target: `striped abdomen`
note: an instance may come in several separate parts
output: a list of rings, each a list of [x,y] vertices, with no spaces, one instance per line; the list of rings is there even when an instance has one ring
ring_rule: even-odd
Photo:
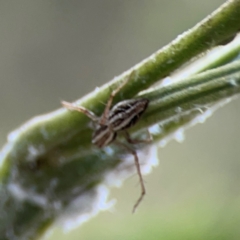
[[[127,100],[120,102],[113,107],[109,113],[108,124],[111,125],[114,131],[120,131],[129,128],[135,124],[147,108],[149,101],[148,99],[133,99],[131,100]]]

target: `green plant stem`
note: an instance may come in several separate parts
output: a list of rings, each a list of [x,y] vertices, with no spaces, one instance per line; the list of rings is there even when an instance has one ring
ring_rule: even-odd
[[[78,205],[78,210],[84,214],[84,209],[93,207],[96,194],[96,186],[103,181],[107,173],[116,169],[120,162],[118,158],[119,148],[113,148],[111,155],[106,150],[93,148],[90,141],[91,133],[89,126],[89,121],[84,115],[64,109],[60,109],[52,113],[34,118],[9,135],[8,142],[3,149],[0,156],[1,165],[0,174],[1,183],[0,188],[0,239],[35,239],[39,236],[78,198],[82,199],[92,196],[88,202]],[[188,61],[193,57],[204,51],[217,45],[235,34],[240,28],[240,0],[232,0],[227,2],[211,15],[171,43],[128,71],[96,91],[77,101],[78,104],[89,108],[98,114],[102,113],[103,107],[99,102],[106,102],[112,90],[134,70],[134,74],[127,85],[116,98],[115,101],[133,97]],[[218,68],[164,88],[151,89],[142,95],[148,97],[151,103],[144,117],[132,131],[136,133],[160,121],[163,122],[164,131],[160,134],[155,136],[156,140],[167,136],[172,132],[193,120],[200,113],[199,108],[203,111],[204,107],[208,107],[220,100],[239,94],[239,61],[224,67]]]
[[[87,192],[91,191],[101,180],[108,171],[115,168],[120,161],[112,155],[108,155],[104,150],[92,151],[89,145],[89,153],[86,147],[83,155],[80,147],[83,137],[79,136],[73,146],[67,145],[61,145],[57,148],[53,149],[42,160],[42,165],[33,167],[27,162],[22,162],[15,167],[14,176],[11,176],[11,180],[10,184],[15,184],[22,187],[28,194],[32,194],[30,190],[35,185],[33,195],[37,194],[50,202],[42,206],[26,199],[22,202],[12,196],[9,192],[9,183],[1,187],[1,194],[5,199],[1,198],[0,203],[0,207],[4,207],[8,214],[8,220],[17,224],[14,230],[20,235],[26,237],[26,225],[32,229],[36,228],[39,235],[58,215],[59,211],[54,208],[54,201],[60,201],[63,210],[75,199],[76,195],[73,191],[78,185],[79,189],[78,195],[83,195]],[[136,132],[160,120],[164,122],[161,134],[155,136],[155,140],[161,138],[165,137],[174,130],[178,129],[201,113],[198,108],[203,109],[222,99],[238,94],[240,89],[240,61],[203,73],[179,83],[174,84],[164,88],[156,89],[145,94],[151,99],[151,104],[144,118],[133,131]],[[46,188],[55,178],[59,181],[58,185],[50,191],[46,193]],[[58,161],[58,156],[62,157],[65,162]],[[26,221],[22,222],[20,220],[23,214]],[[7,232],[5,222],[1,222],[1,227],[5,226]],[[18,210],[19,215],[15,216],[16,207]],[[25,215],[25,206],[29,215]],[[21,207],[22,211],[17,208],[19,203]],[[84,134],[90,135],[90,130]],[[176,111],[176,108],[181,109],[181,111]],[[116,149],[116,157],[119,149]],[[48,214],[42,214],[46,210]]]

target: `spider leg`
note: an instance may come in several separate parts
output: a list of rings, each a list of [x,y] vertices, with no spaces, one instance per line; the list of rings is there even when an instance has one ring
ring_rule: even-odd
[[[100,120],[99,119],[94,113],[87,109],[83,107],[74,105],[74,104],[64,101],[61,102],[64,107],[70,110],[74,110],[82,113],[89,117],[90,119],[96,122]]]
[[[133,208],[132,212],[134,213],[140,203],[143,199],[143,198],[146,193],[145,187],[143,179],[141,172],[141,170],[138,157],[136,151],[131,148],[123,143],[118,141],[113,142],[125,148],[130,153],[134,156],[135,165],[137,170],[137,173],[139,177],[141,189],[141,193],[139,198],[137,200],[133,207]]]
[[[135,71],[132,71],[128,77],[126,77],[126,79],[113,91],[112,92],[106,105],[104,112],[101,117],[100,122],[99,124],[104,125],[106,122],[109,115],[110,107],[111,109],[112,102],[115,96],[126,84],[132,77]]]

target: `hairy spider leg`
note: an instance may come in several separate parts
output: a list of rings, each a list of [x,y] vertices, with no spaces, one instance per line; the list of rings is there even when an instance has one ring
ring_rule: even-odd
[[[119,85],[117,89],[113,90],[106,105],[104,112],[101,117],[99,124],[104,125],[105,125],[106,122],[108,118],[112,103],[113,100],[116,95],[126,84],[132,77],[135,71],[132,71],[128,77],[126,77],[126,79]]]
[[[135,164],[137,169],[137,173],[139,177],[141,189],[141,193],[139,198],[137,200],[133,207],[132,213],[134,213],[138,206],[140,204],[144,197],[146,193],[144,182],[141,171],[141,167],[140,166],[138,157],[136,151],[132,149],[130,149],[132,153],[134,156]],[[148,143],[152,141],[152,137],[148,130],[147,129],[148,138],[146,139],[132,139],[130,135],[127,131],[124,131],[124,134],[127,141],[131,144]],[[129,146],[128,148],[130,148]]]
[[[89,118],[95,122],[98,122],[99,121],[99,117],[97,117],[94,113],[87,109],[83,107],[74,105],[74,104],[64,101],[60,102],[62,103],[62,105],[68,109],[73,110],[75,110],[84,114],[89,117]]]
[[[123,147],[130,153],[134,156],[135,165],[137,170],[137,173],[139,177],[141,189],[141,193],[139,198],[137,200],[133,207],[132,213],[134,213],[136,209],[142,200],[144,196],[146,193],[145,187],[143,179],[141,172],[141,170],[139,162],[138,156],[135,150],[134,150],[125,144],[116,140],[115,143],[118,144],[118,145]]]

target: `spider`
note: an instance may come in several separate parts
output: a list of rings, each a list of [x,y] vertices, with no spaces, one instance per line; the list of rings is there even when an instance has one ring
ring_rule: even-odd
[[[131,77],[132,72],[129,77],[112,92],[107,103],[103,114],[99,117],[89,110],[83,107],[74,105],[74,104],[68,102],[62,101],[62,104],[65,108],[83,113],[96,123],[96,128],[92,136],[92,143],[100,148],[107,146],[113,142],[124,147],[127,151],[133,155],[136,167],[140,182],[141,190],[140,196],[137,200],[133,207],[133,213],[134,213],[146,193],[146,192],[139,162],[138,156],[135,150],[123,143],[116,140],[116,138],[119,132],[122,132],[124,136],[128,143],[133,144],[142,143],[151,141],[151,137],[149,133],[148,139],[142,140],[132,139],[127,131],[131,127],[136,124],[136,123],[147,108],[149,103],[148,99],[144,98],[125,100],[121,101],[111,108],[113,100],[115,96],[125,85]]]

